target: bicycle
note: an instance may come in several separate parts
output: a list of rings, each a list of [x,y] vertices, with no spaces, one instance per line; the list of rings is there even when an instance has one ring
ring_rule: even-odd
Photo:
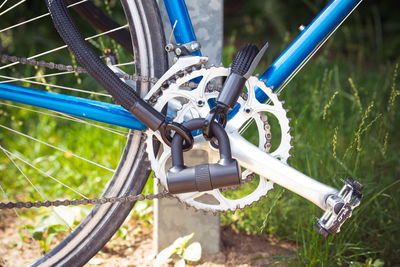
[[[95,9],[101,19],[90,17],[95,7],[85,1],[70,1],[70,7],[78,8],[80,14],[135,55],[136,75],[128,75],[118,67],[111,51],[104,51],[109,64],[105,65],[95,52],[86,44],[73,22],[63,1],[47,0],[48,8],[58,31],[83,68],[37,61],[32,58],[20,58],[2,54],[2,59],[16,63],[28,64],[70,72],[89,73],[109,92],[117,104],[112,104],[89,99],[46,92],[11,84],[16,79],[2,75],[6,82],[0,83],[0,98],[7,100],[60,112],[56,115],[75,121],[89,119],[130,129],[125,149],[111,179],[106,186],[101,199],[90,199],[74,190],[74,195],[80,195],[83,199],[75,201],[51,202],[2,203],[2,208],[45,206],[96,203],[90,214],[63,241],[32,265],[82,265],[100,250],[120,226],[136,201],[145,199],[140,195],[152,168],[160,182],[169,191],[148,197],[167,197],[173,194],[188,205],[214,212],[232,210],[250,205],[268,192],[272,187],[272,181],[304,197],[326,211],[317,223],[318,231],[325,236],[336,233],[360,202],[362,185],[349,178],[340,191],[318,182],[291,168],[286,164],[291,146],[289,119],[277,95],[353,10],[360,4],[361,0],[333,0],[284,52],[259,79],[251,76],[255,66],[267,48],[267,44],[260,51],[252,44],[244,48],[230,68],[207,66],[207,58],[201,55],[184,1],[164,0],[177,44],[166,44],[157,6],[153,1],[136,2],[121,0],[130,28],[130,34],[114,22],[106,21],[100,10]],[[186,168],[183,162],[183,150],[205,150],[212,162],[221,155],[220,163]],[[253,180],[258,182],[257,189],[244,199],[229,199],[220,192]],[[267,113],[276,117],[279,122],[281,139],[279,145],[268,155],[271,148],[270,129]],[[254,145],[245,140],[241,134],[253,120],[260,139]],[[12,158],[25,162],[23,158],[1,146],[1,150],[26,178],[33,185]],[[176,57],[176,63],[168,70],[166,49]],[[210,204],[199,199],[205,194],[212,195],[218,203]],[[118,134],[120,130],[102,126],[95,126]],[[27,83],[34,83],[29,77],[18,80]],[[238,159],[240,166],[247,169],[240,175],[240,167],[234,159]],[[75,156],[72,152],[62,149],[62,153]],[[224,86],[218,85],[221,78],[225,79]],[[20,133],[2,125],[4,130]],[[257,181],[252,173],[261,174]],[[132,37],[133,46],[126,39]],[[235,93],[227,93],[228,86]],[[141,132],[147,128],[147,137]],[[243,87],[247,88],[247,93],[242,92]],[[55,178],[43,172],[48,178]],[[172,152],[172,169],[170,161]]]

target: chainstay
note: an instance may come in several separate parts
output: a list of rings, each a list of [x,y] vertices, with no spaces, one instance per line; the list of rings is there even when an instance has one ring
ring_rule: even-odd
[[[6,209],[23,208],[31,208],[48,207],[67,206],[90,205],[113,203],[126,203],[140,201],[147,199],[148,200],[158,199],[165,198],[173,198],[173,195],[165,191],[157,194],[149,194],[143,195],[141,194],[137,195],[133,195],[122,197],[108,197],[96,198],[84,199],[64,200],[46,201],[24,202],[10,202],[6,203],[4,202],[0,202],[0,210]]]

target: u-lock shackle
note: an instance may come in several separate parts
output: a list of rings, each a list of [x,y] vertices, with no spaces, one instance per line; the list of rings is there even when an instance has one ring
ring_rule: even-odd
[[[239,185],[240,183],[241,171],[237,160],[232,158],[229,140],[228,136],[223,127],[216,122],[212,122],[210,129],[212,134],[218,141],[220,155],[220,159],[217,163],[211,164],[202,164],[191,167],[184,166],[183,149],[183,138],[179,134],[175,134],[172,140],[171,146],[172,162],[172,167],[168,170],[167,179],[168,191],[173,194],[200,191],[205,191],[228,186]],[[183,123],[184,126],[191,131],[200,129],[204,126],[205,120],[204,118],[197,118]]]

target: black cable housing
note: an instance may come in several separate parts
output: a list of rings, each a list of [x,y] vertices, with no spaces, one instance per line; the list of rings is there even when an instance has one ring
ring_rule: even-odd
[[[76,59],[101,86],[110,93],[119,104],[130,112],[143,123],[154,131],[159,129],[161,125],[165,123],[165,116],[156,110],[146,102],[130,87],[119,79],[110,68],[106,65],[86,42],[73,21],[64,1],[65,0],[45,0],[55,27],[62,38],[74,55]]]

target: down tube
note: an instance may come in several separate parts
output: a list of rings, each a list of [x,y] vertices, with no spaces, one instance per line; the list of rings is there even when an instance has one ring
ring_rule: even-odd
[[[146,129],[146,126],[137,119],[129,112],[119,105],[73,96],[39,90],[27,87],[4,83],[0,83],[0,99],[2,99],[38,107],[46,109],[60,112],[86,119],[89,119],[109,124],[128,128],[142,130]]]
[[[284,86],[297,72],[318,49],[324,42],[347,17],[361,2],[363,0],[332,0],[325,8],[302,32],[297,38],[275,61],[260,78],[260,80],[265,81],[267,85],[274,88],[274,90]],[[260,90],[257,90],[257,99],[264,102],[268,97]]]

